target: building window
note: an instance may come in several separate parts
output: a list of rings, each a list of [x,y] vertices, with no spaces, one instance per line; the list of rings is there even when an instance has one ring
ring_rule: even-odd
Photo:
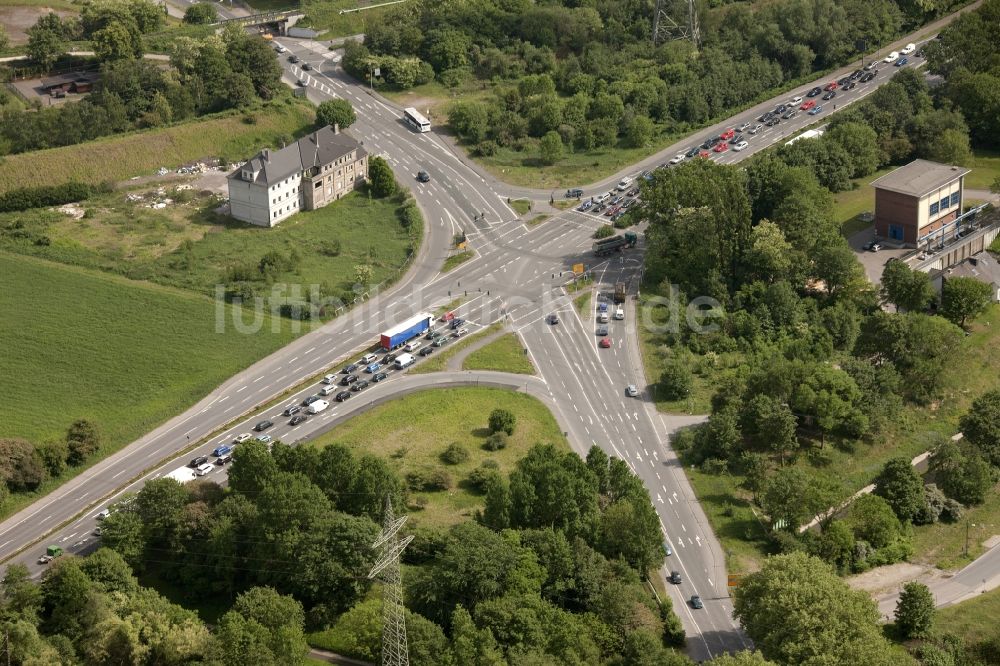
[[[940,200],[940,208],[942,212],[950,207],[950,201],[949,197],[946,196]]]
[[[939,211],[939,204],[935,202],[930,204],[930,216],[937,215]]]
[[[956,206],[959,204],[960,196],[959,192],[954,192],[956,193],[952,193],[950,198],[951,200],[951,204],[952,206]]]

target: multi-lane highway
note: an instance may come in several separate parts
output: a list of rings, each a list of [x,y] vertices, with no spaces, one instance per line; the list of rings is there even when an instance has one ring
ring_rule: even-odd
[[[668,443],[671,432],[699,417],[659,414],[648,398],[639,349],[634,298],[627,299],[624,319],[609,322],[610,348],[600,348],[593,308],[578,313],[564,287],[572,264],[582,261],[596,278],[595,291],[609,293],[616,282],[626,281],[634,297],[642,248],[601,260],[589,253],[592,233],[606,218],[572,210],[554,213],[552,218],[533,228],[523,225],[505,202],[508,196],[524,196],[546,203],[550,192],[508,187],[477,168],[438,135],[413,133],[401,120],[399,110],[341,72],[338,53],[318,43],[281,40],[284,45],[314,69],[305,72],[283,58],[287,81],[294,86],[301,77],[309,100],[317,102],[339,96],[352,101],[359,119],[351,129],[370,153],[386,156],[398,177],[412,191],[426,218],[425,243],[402,282],[239,373],[186,411],[0,525],[0,558],[34,562],[46,543],[58,543],[75,553],[92,545],[96,515],[125,490],[133,490],[146,478],[161,476],[269,418],[277,424],[267,433],[288,443],[306,440],[363,408],[407,390],[462,381],[478,381],[525,390],[549,403],[578,453],[595,444],[626,461],[647,486],[673,554],[666,559],[663,571],[680,571],[683,582],[667,587],[689,636],[689,652],[696,660],[749,645],[731,617],[724,556]],[[285,406],[317,392],[319,376],[355,358],[374,343],[379,332],[413,313],[436,308],[463,297],[458,313],[478,327],[503,319],[517,332],[540,374],[535,378],[511,377],[496,373],[446,373],[420,376],[398,373],[295,427],[280,415]],[[799,94],[794,92],[761,105],[638,164],[629,174],[659,165],[670,156]],[[800,116],[752,139],[750,150],[711,156],[730,163],[785,138],[816,118]],[[476,257],[445,275],[439,272],[454,232],[464,229]],[[883,71],[869,86],[846,93],[838,107],[869,92],[888,78]],[[586,188],[586,196],[602,192],[623,173]],[[693,594],[701,595],[706,607],[696,611],[686,602]],[[414,177],[422,169],[431,175],[430,183],[418,183]],[[628,384],[639,385],[637,398],[624,395]],[[825,77],[820,85],[848,74],[850,69]],[[559,313],[560,324],[547,324],[546,315]],[[220,478],[225,472],[220,465],[208,478]]]

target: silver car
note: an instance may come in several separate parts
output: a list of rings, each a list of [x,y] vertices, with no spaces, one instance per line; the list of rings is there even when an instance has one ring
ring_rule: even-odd
[[[633,384],[629,384],[626,389],[626,395],[630,397],[637,397],[638,393],[637,387]]]

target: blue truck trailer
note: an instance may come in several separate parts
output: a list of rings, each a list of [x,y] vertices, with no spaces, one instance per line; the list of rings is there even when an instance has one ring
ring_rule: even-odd
[[[386,331],[381,334],[381,344],[384,349],[391,350],[396,348],[404,344],[411,339],[426,332],[430,327],[433,316],[426,313],[422,313],[411,318]]]

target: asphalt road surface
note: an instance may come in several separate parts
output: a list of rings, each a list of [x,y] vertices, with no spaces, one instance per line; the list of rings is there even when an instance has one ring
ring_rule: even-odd
[[[162,476],[247,431],[266,417],[277,424],[266,433],[291,445],[309,439],[357,411],[410,390],[472,381],[524,391],[545,400],[580,454],[595,444],[626,461],[647,486],[672,552],[661,571],[679,570],[683,582],[667,587],[689,637],[689,654],[697,660],[750,645],[731,617],[723,553],[668,443],[671,432],[702,417],[659,414],[648,398],[638,347],[637,326],[644,314],[634,309],[641,268],[641,247],[604,259],[591,254],[592,233],[607,218],[572,210],[557,213],[535,228],[524,226],[505,202],[509,195],[547,203],[550,192],[506,186],[482,172],[441,136],[413,132],[402,122],[399,110],[344,74],[338,65],[340,54],[314,42],[278,40],[314,68],[307,72],[281,58],[290,85],[301,79],[313,103],[339,96],[352,101],[359,119],[351,129],[370,153],[385,155],[402,183],[411,189],[425,216],[425,242],[402,282],[262,360],[218,387],[193,407],[0,524],[0,559],[24,561],[40,572],[35,560],[48,543],[60,544],[70,552],[85,552],[94,547],[97,515],[125,492],[134,492],[145,479]],[[466,299],[456,310],[474,329],[504,319],[518,334],[541,376],[528,377],[489,373],[444,373],[408,376],[400,372],[294,427],[280,415],[285,406],[317,392],[321,375],[355,359],[376,343],[379,332],[416,312],[431,311],[458,298]],[[600,348],[593,308],[578,314],[565,288],[572,265],[582,261],[595,277],[594,293],[610,293],[617,281],[630,285],[624,319],[609,322],[610,348]],[[630,170],[585,188],[585,196],[603,192],[620,178],[659,165],[670,156],[792,97],[780,96],[643,161]],[[750,150],[712,154],[710,158],[731,163],[776,142],[818,118],[802,115],[752,139]],[[445,275],[439,272],[454,232],[465,231],[476,256]],[[838,107],[864,96],[890,77],[882,71],[870,85],[845,93]],[[706,608],[695,611],[687,602],[694,593],[702,597]],[[217,464],[207,478],[223,480],[226,468]],[[641,392],[637,398],[624,395],[627,384],[637,384]],[[420,169],[430,173],[430,183],[419,183],[414,179]],[[821,86],[848,73],[852,68],[815,83]],[[560,324],[546,324],[546,315],[560,313]],[[268,407],[263,406],[294,387],[286,397]]]

